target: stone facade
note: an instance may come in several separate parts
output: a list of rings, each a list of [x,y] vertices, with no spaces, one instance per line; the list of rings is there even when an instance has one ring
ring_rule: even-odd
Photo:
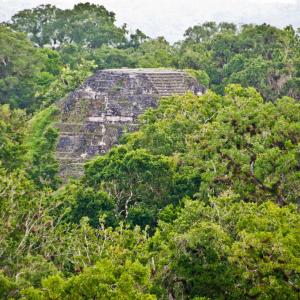
[[[62,177],[79,176],[82,174],[84,162],[91,157],[107,152],[113,145],[117,143],[119,137],[125,129],[130,131],[136,129],[137,125],[137,117],[148,108],[156,106],[160,97],[186,93],[187,91],[191,91],[196,94],[202,94],[204,89],[196,80],[184,72],[180,71],[153,69],[112,69],[98,71],[95,75],[89,78],[81,87],[76,90],[65,100],[61,104],[61,119],[57,126],[60,131],[60,135],[56,153],[57,158],[60,163]]]

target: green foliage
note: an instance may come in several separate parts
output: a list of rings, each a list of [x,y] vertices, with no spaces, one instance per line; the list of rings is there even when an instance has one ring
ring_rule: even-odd
[[[149,68],[170,67],[174,67],[174,51],[167,41],[163,37],[159,37],[159,38],[143,42],[137,49],[135,53],[135,57],[137,61],[137,66],[143,68]]]
[[[12,107],[17,108],[25,108],[30,111],[33,110],[36,105],[34,102],[35,91],[38,89],[37,80],[44,66],[46,60],[46,56],[33,46],[23,33],[13,31],[4,25],[0,25],[0,42],[1,46],[0,53],[0,104],[8,104]]]
[[[41,47],[48,45],[54,47],[58,47],[64,44],[76,44],[92,48],[97,48],[104,44],[111,45],[122,45],[125,41],[125,28],[119,28],[114,25],[115,20],[114,13],[107,11],[103,6],[87,3],[76,4],[73,9],[62,10],[50,5],[42,5],[34,9],[21,11],[12,17],[10,27],[27,33],[33,42],[38,44]]]
[[[215,114],[222,105],[220,102],[220,97],[214,94],[210,93],[211,101],[209,101],[209,105],[204,105],[208,96],[204,97],[199,97],[189,94],[180,97],[176,96],[161,99],[159,107],[155,109],[148,109],[140,118],[141,127],[139,131],[126,137],[126,140],[129,145],[134,148],[145,148],[155,155],[170,155],[187,151],[187,136],[198,129],[200,124],[205,122],[205,120]]]
[[[186,38],[186,42],[189,43],[199,43],[208,41],[221,33],[235,33],[237,30],[236,25],[232,23],[228,23],[224,22],[219,24],[217,24],[214,22],[206,22],[201,25],[197,25],[189,28],[186,31],[184,35]]]
[[[71,74],[74,78],[67,80],[65,74],[68,67],[64,67],[59,52],[48,49],[38,49],[28,40],[24,34],[14,31],[2,25],[0,27],[0,41],[2,46],[0,52],[0,58],[2,62],[0,65],[0,95],[1,103],[8,104],[13,108],[22,108],[29,112],[37,111],[42,104],[48,105],[59,99],[76,87],[86,78],[93,67],[93,63],[83,61],[84,66],[78,63]],[[64,85],[60,84],[61,80],[65,80]],[[55,92],[55,88],[59,88],[59,92]]]
[[[287,97],[279,100],[275,103],[265,103],[260,95],[252,88],[245,89],[239,86],[231,85],[226,90],[226,95],[222,97],[210,92],[200,98],[191,94],[181,97],[173,97],[162,99],[158,109],[150,110],[141,118],[142,126],[140,131],[131,135],[127,139],[129,144],[134,148],[142,147],[156,155],[172,155],[179,163],[180,173],[199,175],[201,183],[199,191],[202,199],[207,199],[209,195],[216,195],[228,189],[232,189],[245,200],[257,202],[261,199],[270,199],[282,205],[288,203],[298,201],[299,159],[299,103]]]
[[[57,13],[61,11],[57,8],[50,5],[43,5],[30,10],[24,10],[18,13],[12,17],[11,21],[13,29],[25,32],[31,36],[31,40],[36,44],[41,45],[45,44],[50,43],[49,36],[49,32],[51,32],[51,23],[53,23],[56,18]]]
[[[178,298],[187,299],[298,299],[300,283],[299,257],[300,249],[298,243],[300,220],[296,205],[299,193],[299,103],[286,97],[275,102],[265,102],[253,88],[229,85],[224,97],[211,92],[199,97],[192,94],[163,98],[158,108],[148,110],[140,119],[140,130],[125,137],[122,145],[114,147],[110,152],[87,163],[85,174],[80,180],[71,182],[54,192],[46,188],[55,188],[51,157],[56,136],[51,128],[56,109],[52,106],[36,115],[30,122],[29,130],[26,134],[26,142],[31,150],[28,155],[32,160],[31,172],[0,170],[0,233],[1,289],[6,297],[33,299],[89,299],[93,298],[156,299]],[[150,237],[135,224],[149,229]]]
[[[261,204],[252,204],[238,201],[237,197],[229,194],[218,198],[211,199],[206,207],[201,201],[194,201],[186,200],[185,205],[176,221],[171,225],[164,223],[160,224],[160,229],[152,239],[150,245],[155,254],[158,271],[156,275],[165,286],[169,294],[176,298],[180,296],[184,298],[205,297],[216,299],[254,299],[296,299],[299,295],[300,274],[299,263],[299,245],[296,239],[299,235],[300,219],[295,207],[291,206],[280,208],[275,204],[268,202]]]
[[[244,87],[253,86],[262,94],[265,99],[275,100],[282,95],[287,95],[298,98],[298,88],[293,82],[297,81],[299,76],[298,72],[299,58],[299,36],[291,26],[281,29],[276,28],[266,24],[260,25],[244,25],[238,30],[234,24],[226,23],[217,24],[213,22],[209,22],[186,29],[184,41],[178,46],[178,63],[181,68],[190,68],[205,71],[208,75],[210,79],[210,87],[217,92],[223,93],[226,85],[230,83],[241,83]]]
[[[151,285],[149,279],[150,275],[149,268],[145,267],[138,262],[125,261],[124,265],[118,265],[113,261],[108,259],[97,263],[93,267],[87,268],[79,275],[71,277],[70,279],[65,280],[58,276],[53,276],[43,280],[42,289],[39,290],[29,289],[22,291],[22,294],[26,296],[26,299],[36,299],[36,295],[40,299],[114,299],[155,300],[155,296],[148,293],[149,288]]]
[[[209,87],[210,78],[209,77],[205,71],[201,70],[185,69],[186,72],[197,80],[199,84],[200,84],[207,88]]]
[[[136,150],[130,150],[123,146],[113,148],[107,156],[101,157],[87,164],[86,169],[85,176],[83,180],[87,186],[91,186],[96,192],[100,188],[104,189],[112,198],[114,202],[114,210],[117,212],[116,217],[121,216],[130,223],[144,226],[148,224],[154,225],[155,223],[158,210],[172,201],[172,193],[174,168],[172,161],[166,157],[160,156],[155,156],[142,149]]]
[[[89,217],[89,222],[94,228],[98,227],[101,221],[105,221],[106,224],[112,226],[117,226],[116,217],[114,213],[115,205],[114,201],[110,198],[108,194],[102,191],[96,191],[91,188],[83,188],[78,186],[72,196],[74,197],[75,204],[72,213],[72,215],[74,222],[80,221],[82,217]]]
[[[89,61],[82,59],[72,70],[68,65],[62,68],[60,75],[54,80],[51,83],[47,88],[48,89],[44,91],[38,96],[41,100],[44,106],[46,107],[63,98],[69,93],[74,90],[86,79],[92,74],[92,70],[96,67],[93,61]]]
[[[59,166],[54,156],[54,152],[56,147],[56,143],[58,136],[58,131],[51,127],[46,129],[42,136],[37,144],[33,154],[32,161],[32,166],[28,172],[30,176],[37,185],[41,188],[46,187],[50,187],[54,189],[58,187],[58,185],[61,181],[58,176]]]
[[[31,285],[35,280],[33,271],[43,276],[43,269],[49,269],[50,265],[45,259],[37,256],[31,257],[31,255],[36,255],[40,245],[41,240],[47,240],[52,231],[53,219],[49,213],[57,204],[53,200],[52,204],[45,193],[38,191],[34,183],[30,180],[25,172],[21,171],[8,173],[2,169],[0,171],[0,206],[1,210],[0,233],[1,248],[0,256],[1,260],[0,268],[8,275],[12,277],[20,272],[17,278],[24,283],[31,281]],[[45,274],[49,274],[48,270]]]
[[[7,299],[11,299],[14,294],[15,288],[16,290],[16,286],[15,282],[6,276],[1,272],[0,275],[0,294],[3,298]]]
[[[10,171],[18,167],[20,167],[23,161],[23,157],[24,145],[23,146],[24,138],[24,127],[26,119],[25,112],[21,110],[10,110],[9,105],[0,105],[0,166]]]
[[[261,97],[252,89],[243,89],[239,87],[231,86],[226,90],[227,94],[224,98],[224,106],[212,120],[203,126],[201,130],[191,137],[191,144],[190,162],[194,161],[201,170],[203,184],[199,191],[205,198],[209,193],[216,194],[225,189],[232,189],[246,200],[251,201],[259,201],[259,199],[270,199],[282,205],[291,202],[296,202],[298,190],[295,184],[299,179],[299,172],[298,168],[299,158],[298,154],[299,140],[298,132],[300,115],[297,114],[299,103],[291,99],[286,98],[279,100],[275,104],[264,103]]]
[[[89,226],[86,218],[82,219],[79,226],[61,222],[65,215],[69,214],[69,209],[64,199],[58,196],[54,197],[47,192],[36,191],[36,186],[28,179],[24,173],[7,174],[1,170],[0,179],[0,203],[1,213],[0,248],[1,268],[5,275],[0,277],[0,289],[9,296],[19,299],[19,293],[27,297],[52,297],[47,294],[43,295],[44,292],[59,293],[56,286],[48,286],[45,282],[51,282],[53,276],[63,278],[61,272],[70,277],[65,283],[66,290],[61,289],[61,293],[67,293],[71,288],[72,293],[71,300],[78,293],[90,300],[89,295],[95,293],[106,290],[107,294],[113,293],[114,289],[110,290],[111,283],[119,286],[118,296],[123,291],[132,294],[136,292],[138,299],[142,298],[142,294],[150,287],[148,266],[142,266],[136,259],[136,255],[147,236],[137,228],[130,230],[122,226],[115,229],[105,228],[102,223],[100,229],[94,229]],[[90,275],[94,273],[95,283],[95,290],[83,289],[81,282],[88,288]],[[77,273],[82,271],[82,275],[71,277]],[[92,267],[83,271],[88,265]],[[37,290],[42,286],[42,291]]]
[[[136,66],[136,60],[134,57],[134,55],[130,49],[123,49],[113,48],[106,46],[102,46],[101,48],[95,49],[91,55],[91,59],[93,59],[98,67],[99,69],[103,69],[118,68],[127,67],[132,68]]]
[[[48,187],[55,188],[60,181],[57,175],[59,167],[54,155],[58,134],[57,130],[52,127],[56,115],[58,111],[57,107],[53,105],[44,110],[43,110],[38,113],[29,121],[24,144],[27,150],[26,159],[31,165],[28,171],[29,175],[39,187]]]
[[[298,211],[300,188],[300,104],[290,97],[299,98],[300,59],[299,34],[291,26],[281,29],[266,25],[244,25],[238,29],[234,24],[209,22],[186,29],[184,40],[171,46],[163,37],[151,39],[139,30],[127,37],[126,25],[120,28],[115,25],[115,16],[102,6],[86,3],[64,10],[48,5],[20,12],[13,17],[11,22],[0,26],[0,187],[0,298],[7,299],[239,299],[298,299],[300,289],[299,248],[300,220]],[[81,84],[96,69],[122,67],[183,68],[201,84],[213,90],[200,97],[192,94],[162,98],[157,108],[149,109],[139,119],[139,130],[126,136],[110,152],[87,163],[83,177],[60,186],[57,163],[54,154],[58,133],[55,127],[59,101]],[[24,108],[30,115],[17,108]]]
[[[53,105],[37,113],[34,117],[30,119],[28,123],[28,127],[26,135],[25,143],[28,150],[28,160],[32,159],[33,154],[45,131],[54,121],[55,120],[55,116],[58,112],[58,108]]]
[[[144,42],[150,39],[149,38],[149,37],[144,34],[141,30],[137,29],[136,29],[135,33],[131,34],[130,35],[130,39],[128,43],[128,46],[133,48],[137,48]]]

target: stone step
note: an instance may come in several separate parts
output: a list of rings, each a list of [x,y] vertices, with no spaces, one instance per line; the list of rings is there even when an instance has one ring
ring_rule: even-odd
[[[181,92],[185,91],[188,89],[184,89],[176,88],[178,89],[173,88],[175,89],[170,89],[162,87],[160,88],[156,88],[157,91],[167,91],[173,93],[178,91]]]
[[[164,96],[165,95],[169,96],[174,95],[182,95],[186,93],[184,92],[169,92],[165,91],[164,93],[163,91],[159,93],[160,96]]]
[[[83,153],[80,153],[72,151],[56,151],[56,154],[58,158],[66,158],[70,157],[68,158],[73,159],[81,158],[81,154]],[[87,159],[89,156],[90,155],[86,155]]]
[[[176,90],[185,90],[187,89],[181,86],[177,86],[179,85],[172,87],[173,86],[163,85],[155,85],[153,86],[157,89],[161,89]]]
[[[166,85],[172,87],[180,85],[181,86],[186,87],[186,84],[184,82],[178,81],[171,81],[173,82],[166,81],[160,81],[154,82],[156,81],[152,81],[150,82],[154,85]]]
[[[91,156],[84,158],[78,157],[80,158],[72,157],[62,157],[56,156],[57,161],[62,165],[64,165],[68,166],[74,164],[82,165],[88,160],[92,158]]]
[[[58,157],[57,155],[56,159],[61,162],[64,163],[72,164],[77,163],[83,163],[87,160],[85,159],[80,158],[68,157]]]
[[[152,84],[164,84],[171,85],[175,85],[179,84],[184,86],[186,85],[185,82],[181,81],[177,80],[179,81],[174,80],[170,81],[172,80],[169,81],[157,80],[151,80]]]
[[[103,137],[104,134],[103,133],[99,133],[83,132],[60,132],[60,136],[80,136],[85,135],[83,136],[88,136]]]
[[[156,75],[150,75],[147,77],[151,79],[155,78],[159,78],[166,79],[166,80],[171,78],[174,79],[184,79],[187,77],[183,75],[176,75],[170,74],[166,76]]]
[[[65,151],[61,152],[63,151],[56,151],[56,153],[57,157],[61,157],[59,158],[69,156],[70,154],[74,154],[76,153],[69,151],[71,152]]]
[[[74,162],[80,163],[84,163],[88,158],[89,157],[84,158],[80,158],[69,156],[56,156],[56,158],[59,162],[64,163],[76,163]]]
[[[164,75],[153,73],[152,75],[151,73],[146,75],[156,89],[163,89],[172,90],[171,92],[173,93],[177,91],[181,92],[181,90],[186,90],[187,88],[185,81],[186,76],[183,74],[172,73],[170,74],[167,73]],[[120,87],[112,80],[104,79],[100,79],[95,81],[99,84],[96,89],[99,92],[108,93],[114,93],[114,88],[118,88],[118,91],[126,91],[126,94],[131,94],[135,92],[137,87],[136,86],[130,87]]]
[[[184,95],[184,93],[160,93],[160,97],[167,97],[177,95]]]
[[[186,77],[184,76],[147,76],[148,79],[153,80],[167,80],[165,81],[170,80],[185,80]]]
[[[157,82],[159,83],[152,83],[153,85],[157,87],[160,86],[164,86],[170,88],[178,88],[176,87],[186,88],[186,85],[182,84],[184,83],[179,82],[181,83],[172,82],[174,83]]]
[[[162,86],[163,87],[155,87],[156,90],[161,91],[167,91],[172,92],[181,91],[185,91],[188,89],[178,88],[170,88]]]
[[[71,125],[81,125],[81,126],[85,125],[85,123],[81,123],[69,122],[65,122],[62,124]],[[63,123],[58,122],[56,122],[52,124],[56,125],[60,125]]]
[[[175,72],[161,73],[157,73],[153,72],[155,73],[147,73],[146,76],[153,77],[165,77],[163,78],[172,77],[186,77],[186,74],[185,73]]]
[[[149,80],[153,83],[162,83],[173,84],[178,83],[185,84],[184,80],[175,80],[169,79],[171,80],[166,80],[154,79],[156,80],[151,79]]]
[[[149,78],[150,81],[155,82],[185,82],[184,78],[161,78],[157,77],[155,78]]]
[[[171,89],[160,87],[162,88],[156,88],[157,91],[163,91],[172,93],[181,92],[185,92],[189,89],[181,89],[179,88],[175,89]]]
[[[155,77],[149,76],[148,78],[153,81],[161,80],[162,81],[185,81],[185,78],[183,77],[176,77],[178,76],[174,77]]]
[[[166,78],[164,79],[173,78],[186,78],[186,76],[185,75],[177,74],[167,74],[164,76],[160,74],[148,74],[147,77],[150,78]]]
[[[83,167],[85,163],[86,162],[73,162],[67,165],[69,166],[67,167],[72,166],[82,166]],[[64,167],[64,165],[61,166]]]

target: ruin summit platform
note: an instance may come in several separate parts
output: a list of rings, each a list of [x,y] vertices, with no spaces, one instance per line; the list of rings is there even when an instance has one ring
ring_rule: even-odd
[[[204,87],[199,85],[197,81],[186,73],[181,71],[154,69],[110,69],[98,71],[76,90],[70,94],[68,98],[61,103],[61,119],[57,126],[60,132],[59,141],[57,147],[56,155],[61,167],[61,176],[65,178],[71,176],[79,177],[82,174],[84,162],[96,155],[106,153],[113,145],[117,143],[119,137],[124,130],[134,130],[137,126],[137,117],[148,108],[156,106],[160,97],[177,94],[182,95],[189,91],[199,95],[204,94]]]

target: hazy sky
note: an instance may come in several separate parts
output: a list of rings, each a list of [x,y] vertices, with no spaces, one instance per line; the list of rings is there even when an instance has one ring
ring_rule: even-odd
[[[239,24],[246,23],[269,23],[281,27],[291,24],[296,27],[300,27],[300,0],[90,0],[89,2],[104,5],[107,9],[116,13],[118,24],[128,23],[129,29],[139,28],[152,37],[162,35],[172,42],[181,38],[183,33],[187,27],[210,20],[219,21],[232,21]],[[46,4],[50,3],[61,8],[68,8],[79,2],[88,2],[88,0],[84,1],[68,0],[0,0],[0,21],[7,21],[13,14],[22,9],[27,8],[31,8],[41,4]]]

